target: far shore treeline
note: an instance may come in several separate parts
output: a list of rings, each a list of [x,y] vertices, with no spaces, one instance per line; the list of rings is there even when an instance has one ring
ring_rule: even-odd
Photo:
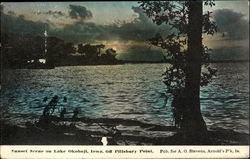
[[[47,45],[45,48],[45,37],[41,36],[24,35],[10,34],[1,34],[1,52],[2,56],[1,58],[2,68],[49,68],[47,67],[42,67],[38,64],[43,64],[44,60],[48,64],[52,64],[54,69],[55,66],[65,66],[88,65],[109,65],[129,63],[170,63],[172,62],[165,58],[160,61],[130,61],[120,60],[116,58],[117,52],[112,48],[107,48],[102,44],[96,44],[84,43],[75,44],[70,42],[66,42],[63,40],[56,37],[47,37]],[[211,60],[206,62],[214,63],[229,62],[237,62],[250,61],[248,60]],[[45,49],[48,51],[45,53]],[[36,67],[33,66],[36,65]]]
[[[105,48],[105,45],[101,44],[96,45],[87,43],[88,44],[81,44],[76,45],[72,43],[65,41],[56,37],[47,37],[46,43],[47,43],[45,48],[45,37],[39,36],[35,37],[31,35],[19,35],[3,34],[1,37],[2,44],[1,49],[2,55],[2,66],[5,68],[25,68],[32,64],[38,63],[42,63],[46,61],[46,63],[51,63],[55,66],[78,65],[87,65],[110,64],[117,64],[122,62],[115,58],[117,54],[113,48]],[[46,48],[47,52],[44,52]]]

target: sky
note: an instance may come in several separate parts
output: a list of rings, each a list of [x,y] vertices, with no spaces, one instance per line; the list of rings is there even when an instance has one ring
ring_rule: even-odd
[[[84,6],[93,13],[93,17],[90,21],[94,22],[98,24],[109,24],[114,22],[117,20],[128,20],[133,18],[138,15],[136,15],[131,8],[134,6],[138,6],[138,3],[136,1],[132,2],[125,1],[117,2],[113,2],[115,1],[110,2],[106,1],[107,2],[32,2],[4,3],[5,8],[5,12],[13,11],[17,14],[22,14],[29,19],[39,20],[43,20],[48,19],[55,20],[57,19],[49,16],[38,16],[32,13],[41,12],[45,12],[50,10],[55,11],[59,11],[67,13],[69,9],[69,5],[79,5]],[[245,15],[250,15],[249,13],[248,1],[244,0],[236,0],[232,1],[216,1],[216,5],[213,7],[204,7],[205,12],[207,10],[213,11],[219,9],[230,9],[236,12],[239,12]],[[246,16],[247,19],[250,16]]]
[[[114,22],[117,20],[128,20],[132,18],[136,15],[131,8],[133,7],[131,6],[136,6],[139,4],[136,2],[125,2],[121,1],[123,2],[59,2],[61,3],[55,2],[34,2],[12,3],[4,3],[5,8],[5,12],[11,11],[15,11],[16,14],[22,14],[26,16],[29,20],[30,19],[45,21],[47,19],[56,20],[57,22],[57,18],[53,18],[53,16],[44,16],[42,15],[38,16],[37,15],[32,13],[41,12],[46,12],[50,10],[55,11],[60,11],[67,14],[68,13],[70,8],[69,6],[72,5],[78,5],[86,7],[86,8],[92,12],[93,16],[91,20],[88,20],[97,24],[109,24]]]
[[[21,32],[25,32],[25,28],[29,28],[29,31],[35,34],[42,31],[41,30],[43,23],[48,23],[50,27],[49,32],[49,36],[56,36],[65,40],[77,43],[102,43],[109,47],[117,48],[118,58],[125,59],[132,59],[136,60],[145,59],[149,59],[158,60],[162,58],[162,50],[148,45],[145,40],[157,33],[166,34],[169,32],[169,27],[165,25],[157,26],[138,8],[138,4],[136,1],[132,2],[126,1],[116,2],[112,2],[35,2],[1,3],[4,7],[4,14],[9,15],[4,19],[7,21],[12,17],[16,17],[17,21],[13,22],[13,20],[9,22],[10,28],[13,26],[14,30]],[[204,12],[208,11],[213,11],[213,18],[217,21],[220,26],[219,32],[212,37],[208,36],[204,36],[204,43],[210,47],[218,50],[225,49],[229,47],[240,47],[242,53],[242,48],[247,48],[249,39],[248,41],[249,24],[249,2],[245,0],[236,0],[234,1],[216,1],[216,5],[213,7],[204,7]],[[220,32],[226,33],[227,37],[222,37]]]

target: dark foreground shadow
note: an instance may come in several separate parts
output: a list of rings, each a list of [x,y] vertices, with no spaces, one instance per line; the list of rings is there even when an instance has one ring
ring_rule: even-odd
[[[171,127],[153,126],[149,124],[144,124],[140,122],[136,123],[138,121],[128,121],[109,119],[87,119],[79,118],[77,119],[64,119],[65,121],[68,120],[82,121],[83,120],[88,123],[107,123],[111,122],[122,123],[128,126],[135,124],[140,124],[145,127],[147,127],[152,131],[173,131],[176,133],[172,136],[160,137],[150,137],[140,136],[124,135],[120,134],[115,136],[113,134],[96,131],[91,131],[81,130],[77,128],[74,124],[67,125],[59,125],[51,123],[47,128],[37,126],[37,124],[27,123],[25,128],[14,125],[7,124],[7,122],[1,119],[1,144],[4,145],[102,145],[101,140],[103,136],[109,137],[109,144],[112,145],[249,145],[249,134],[240,133],[229,130],[220,129],[208,131],[207,135],[196,136],[196,135],[177,132]],[[61,120],[55,116],[53,120]]]

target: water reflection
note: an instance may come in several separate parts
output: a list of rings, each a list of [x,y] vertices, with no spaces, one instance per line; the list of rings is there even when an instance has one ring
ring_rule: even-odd
[[[62,98],[67,96],[67,110],[72,112],[77,107],[81,108],[81,115],[93,118],[107,117],[108,118],[119,118],[139,120],[145,122],[166,125],[172,124],[171,110],[170,103],[166,100],[165,87],[160,77],[164,71],[167,64],[128,64],[126,65],[102,66],[83,66],[61,67],[51,70],[4,70],[4,77],[2,81],[1,100],[3,106],[7,106],[9,112],[16,113],[41,115],[43,108],[37,106],[41,104],[44,97],[57,95]],[[221,127],[249,133],[248,132],[249,114],[249,68],[248,63],[238,64],[213,64],[218,70],[218,75],[214,81],[207,87],[201,88],[201,96],[202,112],[209,127]]]

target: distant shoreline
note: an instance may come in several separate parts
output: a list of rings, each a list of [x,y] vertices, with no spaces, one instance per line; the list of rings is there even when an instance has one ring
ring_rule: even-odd
[[[205,63],[232,63],[245,62],[249,62],[250,60],[248,59],[246,60],[211,60],[208,62]],[[121,60],[124,64],[131,63],[173,63],[170,61],[129,61]]]
[[[116,65],[133,64],[170,64],[173,62],[169,61],[130,61],[120,60],[116,63],[107,64],[109,63],[92,64],[82,64],[76,65],[78,64],[66,65],[56,65],[56,67],[73,66],[91,66],[108,65]],[[246,63],[250,61],[249,59],[247,60],[212,60],[208,62],[205,63],[242,63],[242,62]]]
[[[75,66],[92,66],[109,65],[116,65],[133,64],[170,64],[173,62],[169,61],[135,61],[119,60],[115,61],[117,62],[111,63],[84,63],[86,64],[82,63],[74,64],[75,63],[69,64],[70,63],[63,65],[65,64],[55,64],[55,67]],[[204,62],[207,63],[249,63],[250,60],[248,59],[246,60],[211,60],[208,62]],[[20,68],[12,67],[3,67],[3,69],[54,69],[52,68],[41,67],[35,68],[30,68],[23,66],[25,67],[18,67]]]

